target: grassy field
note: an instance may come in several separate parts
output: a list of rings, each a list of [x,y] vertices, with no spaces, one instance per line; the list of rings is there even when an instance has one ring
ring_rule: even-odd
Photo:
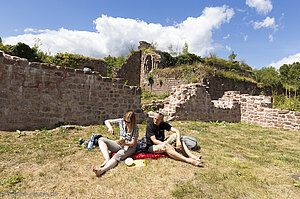
[[[52,130],[42,130],[31,132],[0,132],[0,197],[5,198],[32,198],[44,197],[57,198],[223,198],[300,198],[300,132],[287,131],[263,128],[252,125],[224,123],[207,123],[196,121],[188,121],[182,122],[170,122],[184,134],[193,136],[197,138],[201,147],[201,153],[203,157],[203,169],[181,162],[175,161],[169,158],[163,158],[155,160],[146,159],[147,167],[127,168],[123,161],[116,167],[97,179],[91,169],[92,165],[99,167],[103,159],[98,147],[90,151],[76,145],[80,137],[87,139],[93,133],[101,134],[107,136],[107,129],[102,125],[97,126],[81,127],[71,130],[64,130],[60,128]],[[145,136],[145,125],[140,125],[140,137]]]

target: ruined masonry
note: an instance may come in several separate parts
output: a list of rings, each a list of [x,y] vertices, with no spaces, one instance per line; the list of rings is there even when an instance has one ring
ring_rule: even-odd
[[[250,124],[256,124],[263,127],[267,127],[284,129],[295,130],[300,130],[300,112],[276,109],[272,108],[272,98],[264,96],[251,96],[247,94],[243,94],[241,95],[239,91],[226,91],[223,97],[217,100],[211,100],[210,96],[205,87],[197,83],[195,84],[187,84],[173,87],[169,98],[165,102],[163,106],[159,111],[167,115],[169,120],[190,120],[215,121],[240,122]]]
[[[0,53],[0,130],[7,130],[25,129],[32,130],[43,127],[52,128],[61,123],[85,125],[100,124],[106,119],[112,118],[121,117],[129,110],[133,110],[137,115],[137,120],[140,122],[145,119],[145,115],[141,109],[141,89],[134,86],[126,86],[123,79],[103,77],[97,72],[92,72],[41,63],[31,63],[24,59],[8,55],[1,51]]]

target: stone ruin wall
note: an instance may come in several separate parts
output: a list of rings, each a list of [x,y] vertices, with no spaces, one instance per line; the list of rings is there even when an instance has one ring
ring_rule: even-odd
[[[172,88],[172,92],[163,109],[161,112],[168,115],[168,119],[173,120],[199,120],[208,122],[209,121],[220,121],[235,122],[239,122],[241,118],[240,107],[240,103],[233,101],[229,102],[225,105],[212,102],[210,95],[207,91],[205,87],[198,83],[194,84],[191,84],[176,86]]]
[[[283,129],[294,130],[300,131],[300,112],[294,111],[284,110],[273,108],[272,98],[260,95],[261,96],[251,96],[247,94],[242,94],[242,95],[238,92],[230,91],[225,93],[223,97],[218,100],[225,101],[238,101],[241,105],[241,123],[254,124],[264,127],[277,128]]]
[[[232,79],[225,79],[214,76],[215,77],[204,78],[200,79],[198,83],[200,83],[205,86],[210,94],[212,100],[216,100],[222,97],[226,91],[238,91],[242,94],[260,95],[263,92],[265,95],[270,96],[272,95],[272,87],[262,87],[264,88],[257,87],[257,83],[236,81]],[[188,80],[185,78],[177,78],[176,75],[165,77],[165,74],[154,74],[153,77],[153,82],[151,85],[147,79],[144,80],[143,88],[155,94],[161,95],[165,93],[171,93],[172,87],[177,86],[184,84],[189,84]],[[278,94],[283,93],[282,88],[277,88]]]
[[[43,127],[52,128],[58,123],[64,122],[70,124],[86,125],[102,123],[105,119],[121,117],[129,110],[133,110],[137,115],[137,119],[140,123],[146,116],[141,109],[141,89],[136,87],[128,86],[124,85],[124,80],[113,78],[103,77],[97,72],[85,72],[80,69],[74,69],[47,64],[39,63],[31,63],[24,59],[4,54],[1,50],[0,53],[0,130],[14,130],[18,129],[23,130],[32,130]]]
[[[126,84],[132,86],[139,86],[140,84],[140,78],[141,72],[140,68],[141,60],[141,51],[139,50],[137,51],[136,51],[131,55],[127,58],[125,62],[117,72],[116,77],[119,78],[123,78],[128,81],[127,82]]]
[[[188,82],[186,79],[182,78],[178,79],[174,77],[166,77],[158,75],[153,75],[153,82],[151,85],[147,79],[144,81],[143,88],[144,88],[149,91],[158,95],[161,95],[166,93],[170,93],[173,86],[175,86],[183,84],[188,84]]]
[[[238,91],[229,91],[224,93],[223,97],[218,100],[211,100],[211,98],[205,87],[200,84],[189,84],[172,87],[171,96],[166,101],[163,109],[159,111],[168,115],[168,119],[185,120],[217,121],[240,122],[250,124],[256,124],[263,127],[279,128],[300,131],[300,112],[294,111],[283,110],[272,108],[272,98],[263,96],[251,96],[247,94],[242,94]]]
[[[256,83],[248,82],[237,81],[233,79],[225,79],[214,76],[207,79],[205,84],[207,85],[209,93],[210,93],[212,100],[216,100],[222,97],[226,91],[240,91],[241,94],[259,95],[262,93],[267,96],[272,96],[272,90],[277,90],[278,94],[284,93],[282,89],[282,87],[275,88],[269,87],[258,87]]]
[[[86,67],[91,69],[93,71],[100,72],[98,73],[102,76],[107,76],[107,62],[103,59],[89,58],[89,60],[84,62],[83,63],[80,69],[82,69]]]

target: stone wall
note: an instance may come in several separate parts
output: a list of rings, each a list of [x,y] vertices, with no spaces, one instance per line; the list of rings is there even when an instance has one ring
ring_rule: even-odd
[[[89,59],[89,60],[82,63],[82,68],[79,69],[82,69],[86,67],[89,68],[93,71],[99,72],[101,76],[107,76],[107,63],[104,59],[90,58]]]
[[[134,86],[138,86],[140,85],[140,81],[141,67],[140,69],[141,63],[141,51],[139,50],[137,51],[136,51],[127,58],[125,62],[117,72],[116,77],[119,78],[124,78],[126,81],[127,79],[127,85]]]
[[[239,91],[227,91],[219,100],[211,100],[210,94],[208,92],[205,87],[200,84],[187,84],[173,87],[170,97],[165,102],[164,107],[160,112],[168,115],[168,119],[173,120],[190,120],[213,121],[241,122],[251,124],[256,124],[265,127],[279,128],[293,130],[300,130],[300,112],[276,109],[272,108],[272,98],[263,96],[251,96],[247,94],[243,94],[241,95]]]
[[[241,94],[259,95],[263,93],[268,96],[272,96],[272,90],[276,90],[279,94],[283,93],[283,91],[282,87],[275,88],[273,89],[270,87],[258,87],[256,83],[245,81],[238,81],[233,79],[223,78],[222,78],[215,76],[216,77],[212,77],[208,78],[204,81],[207,87],[212,99],[215,100],[222,97],[226,91],[240,91]]]
[[[216,121],[239,122],[241,119],[240,105],[237,101],[232,101],[225,103],[219,103],[211,101],[210,95],[207,91],[205,87],[198,83],[196,84],[190,84],[177,86],[173,87],[169,99],[166,100],[167,102],[161,112],[168,115],[168,119],[175,120],[191,120],[212,121]]]
[[[161,95],[165,93],[170,93],[173,86],[175,86],[183,84],[188,84],[188,82],[186,79],[182,78],[176,79],[178,78],[172,77],[166,77],[158,75],[153,75],[153,81],[151,85],[148,80],[145,81],[143,85],[143,88],[154,93],[158,95]]]
[[[294,111],[284,110],[272,108],[273,104],[272,103],[272,98],[264,96],[251,96],[247,94],[242,94],[241,96],[239,92],[230,91],[225,93],[221,100],[226,101],[233,101],[231,100],[238,101],[241,105],[241,122],[251,124],[256,124],[263,127],[279,128],[283,129],[296,130],[300,131],[300,112]]]
[[[260,95],[262,92],[264,95],[271,96],[272,94],[272,87],[258,87],[256,83],[245,81],[239,81],[232,79],[225,78],[221,78],[216,76],[210,77],[199,77],[198,82],[205,86],[210,94],[212,100],[216,100],[222,97],[226,91],[238,91],[242,94]],[[160,95],[164,93],[170,93],[173,86],[177,86],[183,84],[188,84],[187,78],[178,78],[176,74],[166,76],[166,74],[159,74],[155,73],[157,74],[152,74],[153,78],[153,83],[151,84],[145,78],[142,87],[149,91],[152,91],[152,93]],[[280,94],[284,92],[282,88],[283,87],[279,87],[274,89]]]
[[[133,110],[137,115],[137,120],[140,122],[144,119],[145,115],[141,110],[140,100],[141,88],[125,86],[123,80],[116,78],[101,77],[98,72],[85,72],[80,69],[74,69],[47,64],[35,63],[30,63],[25,59],[7,55],[0,51],[0,130],[35,129],[43,127],[52,128],[58,123],[62,122],[72,124],[86,125],[102,123],[106,119],[120,117],[128,110]]]

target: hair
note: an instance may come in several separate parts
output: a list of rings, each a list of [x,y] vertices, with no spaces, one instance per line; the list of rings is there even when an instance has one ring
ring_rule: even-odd
[[[163,120],[164,119],[164,115],[162,113],[156,112],[157,115]]]
[[[130,124],[128,124],[129,129],[128,129],[129,131],[133,130],[136,124],[136,119],[135,115],[133,111],[131,111],[127,112],[123,117],[123,120],[130,120]]]

